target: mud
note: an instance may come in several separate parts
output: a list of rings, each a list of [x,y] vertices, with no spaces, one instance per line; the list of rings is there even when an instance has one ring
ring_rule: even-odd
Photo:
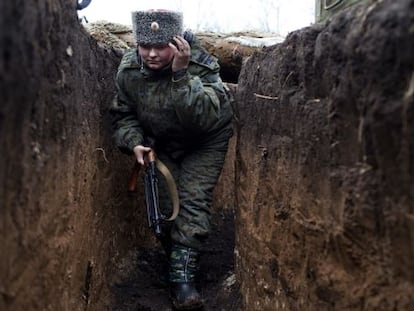
[[[201,259],[199,275],[197,286],[202,294],[205,305],[204,310],[210,311],[219,310],[240,310],[242,301],[235,278],[234,269],[234,216],[232,212],[225,211],[215,214],[213,220],[212,235],[201,250]],[[165,283],[160,279],[166,265],[165,255],[162,249],[157,247],[143,248],[132,251],[128,260],[128,266],[133,268],[129,274],[115,282],[113,289],[115,300],[111,310],[124,311],[131,311],[142,310],[149,311],[172,310],[169,298],[169,290]]]

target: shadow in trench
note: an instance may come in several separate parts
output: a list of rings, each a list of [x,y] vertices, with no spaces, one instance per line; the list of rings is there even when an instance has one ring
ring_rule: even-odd
[[[234,216],[231,211],[217,211],[213,214],[211,235],[201,250],[199,281],[198,285],[205,301],[204,311],[223,310],[241,310],[241,299],[234,272],[234,248],[235,244]],[[166,264],[166,259],[162,247],[157,247],[138,250],[137,256],[131,261],[134,266],[130,275],[113,286],[113,292],[115,300],[112,310],[117,311],[155,311],[172,310],[169,298],[168,287],[160,282],[160,272]]]

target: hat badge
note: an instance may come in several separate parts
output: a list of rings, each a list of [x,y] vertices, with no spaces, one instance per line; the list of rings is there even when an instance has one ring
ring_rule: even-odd
[[[154,32],[158,31],[160,27],[158,23],[154,21],[154,22],[151,23],[151,27],[150,25],[152,31]]]

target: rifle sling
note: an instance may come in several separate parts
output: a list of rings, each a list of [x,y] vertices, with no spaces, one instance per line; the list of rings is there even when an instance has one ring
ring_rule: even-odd
[[[166,179],[167,184],[173,206],[173,211],[171,215],[168,219],[165,219],[165,221],[172,221],[178,216],[179,210],[179,199],[177,187],[174,179],[171,173],[164,163],[158,159],[156,159],[156,166],[159,171],[163,174]]]

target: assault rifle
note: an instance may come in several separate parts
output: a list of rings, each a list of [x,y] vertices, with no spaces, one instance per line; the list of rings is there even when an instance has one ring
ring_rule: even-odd
[[[178,192],[173,177],[168,169],[160,160],[156,159],[156,154],[152,148],[145,156],[144,184],[147,219],[148,225],[154,232],[157,237],[162,236],[162,229],[161,224],[166,221],[172,221],[177,217],[179,210]],[[173,205],[173,210],[172,215],[168,218],[160,212],[158,190],[158,182],[157,171],[160,171],[166,179]],[[131,192],[135,191],[140,168],[138,162],[135,161],[133,171],[129,180],[128,190]]]
[[[152,149],[148,154],[148,164],[147,164],[144,176],[145,192],[145,196],[147,212],[147,218],[149,227],[153,229],[155,234],[157,237],[161,236],[161,227],[160,225],[164,218],[159,209],[158,186],[158,181],[156,171],[155,158],[155,154]]]

